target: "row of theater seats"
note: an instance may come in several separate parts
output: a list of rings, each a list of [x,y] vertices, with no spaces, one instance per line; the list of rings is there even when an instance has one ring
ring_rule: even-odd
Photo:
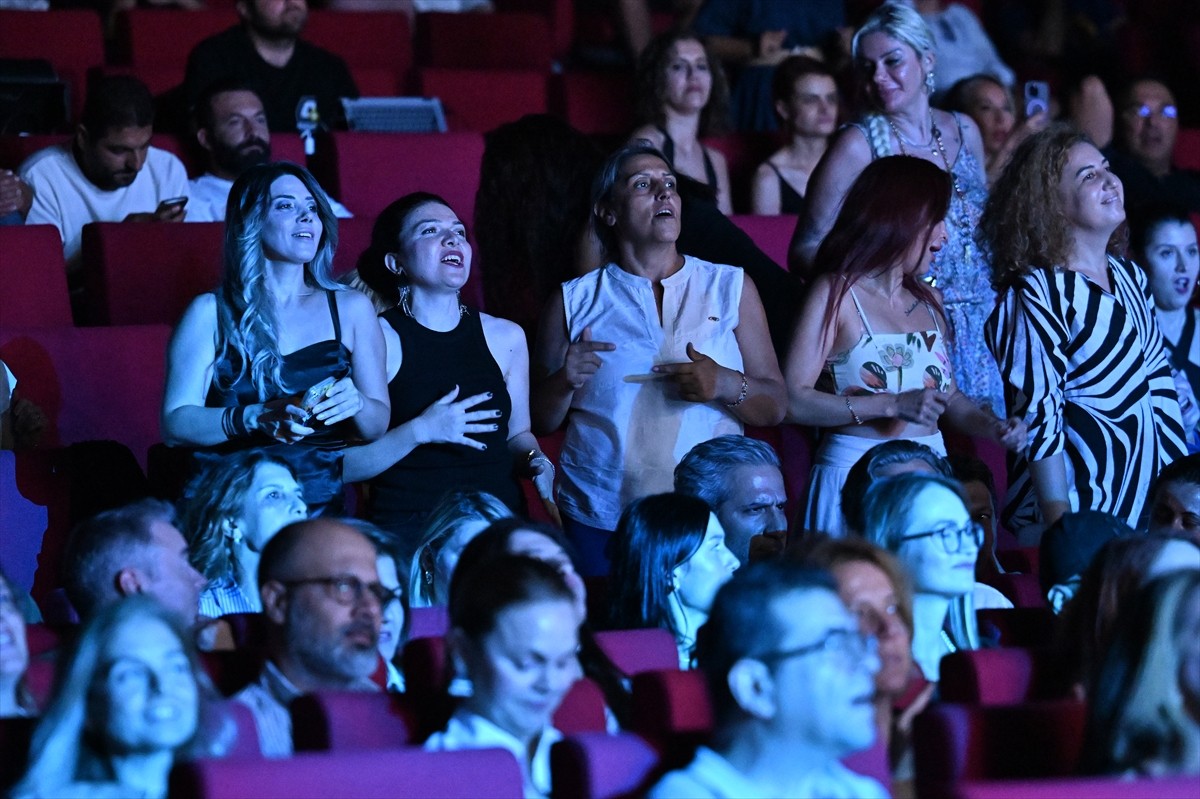
[[[304,38],[344,57],[363,96],[420,95],[441,97],[453,128],[485,130],[528,113],[555,110],[589,133],[620,134],[630,122],[630,76],[623,74],[584,72],[561,73],[552,68],[571,46],[572,0],[500,0],[501,12],[487,15],[426,13],[418,16],[415,32],[403,12],[311,11]],[[182,83],[188,53],[198,42],[239,23],[232,6],[195,11],[138,9],[122,12],[116,19],[115,44],[107,64],[99,17],[89,10],[60,10],[38,13],[0,10],[0,50],[9,58],[47,58],[70,87],[73,115],[78,115],[90,70],[135,74],[159,95]],[[63,30],[72,30],[71,37],[56,35]]]
[[[1080,759],[1086,706],[1067,695],[1066,685],[1056,681],[1052,661],[1039,649],[1005,648],[958,653],[943,660],[939,701],[918,717],[914,731],[917,795],[932,797],[1118,796],[1194,797],[1195,779],[1139,783],[1125,781],[1072,778]],[[395,747],[420,741],[430,730],[422,716],[428,709],[414,699],[440,691],[444,645],[438,636],[411,640],[403,656],[410,694],[398,696],[324,691],[301,698],[292,707],[295,744],[300,754],[286,762],[292,769],[257,760],[252,720],[235,706],[233,715],[242,739],[231,762],[200,762],[181,766],[174,778],[182,796],[226,797],[235,786],[264,785],[272,797],[280,779],[293,790],[300,785],[323,796],[326,776],[314,776],[314,771],[333,769],[343,776],[334,795],[486,795],[513,796],[507,762],[484,756],[455,763],[478,779],[480,768],[496,768],[504,789],[495,794],[442,773],[444,789],[425,785],[421,776],[377,794],[374,774],[357,775],[351,767],[370,754],[380,758],[371,768],[394,758],[420,760],[412,774],[427,774],[437,761]],[[663,771],[685,762],[692,748],[712,732],[714,715],[702,674],[677,670],[673,642],[664,631],[646,630],[599,633],[599,644],[632,679],[633,709],[629,733],[606,735],[599,690],[586,679],[575,686],[555,718],[555,725],[569,736],[552,754],[556,796],[617,797],[636,794]],[[846,760],[850,768],[888,782],[885,751],[880,745]],[[221,658],[208,656],[205,663],[227,691],[235,690],[221,669],[239,653],[223,653]],[[43,628],[31,628],[31,648],[39,652],[54,640]],[[21,722],[4,729],[11,745],[21,747]],[[414,618],[415,625],[436,629],[436,624]]]

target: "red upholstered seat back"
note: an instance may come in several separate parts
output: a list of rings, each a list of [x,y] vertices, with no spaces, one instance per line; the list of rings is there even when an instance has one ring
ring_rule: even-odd
[[[631,676],[645,671],[678,669],[679,658],[673,635],[665,629],[648,629],[603,631],[595,634],[596,644],[624,674]]]
[[[421,96],[441,98],[449,130],[486,132],[503,124],[514,121],[527,114],[539,114],[547,112],[547,75],[541,71],[526,69],[459,69],[429,67],[420,69],[418,82]]]
[[[940,666],[939,694],[943,701],[979,705],[1009,705],[1044,699],[1065,698],[1068,694],[1050,650],[1013,647],[1002,647],[992,649],[962,650],[943,657]]]
[[[302,36],[312,44],[335,53],[345,60],[363,96],[406,94],[413,60],[410,29],[407,15],[402,12],[369,12],[312,10]]]
[[[440,638],[447,633],[449,622],[447,609],[443,606],[435,606],[433,607],[415,607],[410,609],[410,619],[409,640],[432,637]]]
[[[555,77],[551,87],[551,104],[554,111],[565,119],[573,127],[587,134],[613,137],[627,134],[634,124],[632,91],[633,75],[624,73],[567,72]]]
[[[111,439],[126,445],[134,454],[144,470],[149,446],[160,439],[159,418],[164,387],[166,345],[171,330],[164,325],[22,331],[0,330],[0,358],[20,377],[23,393],[46,413],[48,421],[42,445],[59,446],[82,441]]]
[[[293,740],[297,751],[348,751],[368,749],[382,749],[412,743],[417,725],[413,710],[402,696],[380,692],[346,691],[321,691],[298,697],[290,706],[293,728]]]
[[[420,66],[462,69],[526,69],[549,73],[553,55],[554,43],[549,20],[544,15],[518,12],[487,14],[460,14],[431,12],[418,15],[414,40]]]
[[[241,799],[250,795],[262,799],[293,799],[297,797],[393,797],[397,799],[446,799],[469,796],[481,799],[511,799],[522,795],[522,781],[519,766],[509,751],[492,749],[445,752],[428,752],[415,748],[344,752],[300,753],[282,760],[225,759],[176,764],[171,775],[169,794],[177,799]]]
[[[657,743],[673,737],[688,736],[696,739],[706,737],[713,730],[712,708],[703,674],[696,670],[681,671],[677,668],[671,670],[648,671],[633,676],[633,713],[631,723],[632,730]]]
[[[72,118],[77,118],[83,106],[88,68],[104,63],[103,41],[100,16],[92,10],[80,9],[56,9],[48,11],[26,11],[0,10],[0,52],[5,58],[20,59],[47,59],[69,87]]]
[[[133,223],[93,223],[83,226],[83,261],[89,322],[95,324],[176,324],[184,311],[196,296],[215,289],[221,280],[224,222],[173,224]]]
[[[748,235],[761,250],[784,269],[788,269],[788,251],[792,235],[796,226],[796,217],[792,215],[731,215],[731,220]]]
[[[554,746],[551,752],[552,793],[556,796],[571,797],[575,799],[616,799],[643,795],[657,777],[658,754],[644,739],[629,733],[610,734],[594,732],[569,736]]]
[[[1075,699],[1007,706],[985,707],[946,703],[932,705],[916,719],[913,732],[917,795],[943,796],[949,786],[964,780],[1062,777],[1075,773],[1079,761],[1086,713],[1085,705]]]
[[[72,324],[62,240],[53,225],[12,225],[0,227],[0,307],[0,325],[7,328],[68,327]]]

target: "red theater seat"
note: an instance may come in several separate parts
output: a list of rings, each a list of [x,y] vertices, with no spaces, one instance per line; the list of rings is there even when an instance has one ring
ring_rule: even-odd
[[[93,440],[114,440],[130,448],[144,471],[148,448],[160,439],[159,422],[165,375],[165,350],[170,331],[164,324],[126,327],[0,331],[0,357],[21,379],[22,393],[41,408],[48,420],[42,446],[52,447]]]
[[[1058,671],[1055,659],[1049,650],[1014,647],[1002,647],[993,649],[963,650],[945,656],[940,663],[939,695],[943,701],[985,706],[1018,704],[1038,700],[1065,698],[1068,693]]]
[[[412,64],[411,34],[407,15],[401,12],[365,12],[312,10],[302,36],[309,42],[337,54],[345,60],[363,96],[379,95],[387,96],[406,93]]]
[[[52,225],[0,226],[0,306],[0,325],[7,328],[71,327],[72,321],[62,241],[56,228]]]
[[[468,130],[484,132],[528,114],[538,114],[547,112],[547,78],[543,73],[532,70],[422,68],[419,79],[421,96],[440,98],[446,113],[448,127],[452,130]]]
[[[729,218],[749,236],[760,249],[780,266],[786,270],[788,266],[787,254],[792,236],[796,226],[797,217],[790,215],[767,216],[763,215],[734,215]]]
[[[556,76],[552,84],[552,106],[554,111],[565,119],[573,127],[588,135],[613,136],[627,135],[634,125],[632,86],[633,82],[633,73],[618,73],[569,72]]]
[[[658,754],[644,739],[632,734],[585,733],[566,737],[551,749],[552,795],[577,799],[613,799],[642,796],[657,778]]]
[[[511,799],[522,795],[521,769],[509,751],[494,749],[442,752],[427,752],[414,748],[349,752],[303,753],[282,760],[224,759],[177,764],[171,774],[169,795],[177,799],[242,799],[250,795],[260,799],[288,799],[317,796],[344,799],[352,797],[392,797],[396,799],[447,799],[469,797],[480,799]]]
[[[130,9],[118,15],[115,29],[116,45],[120,58],[129,64],[134,74],[146,82],[156,95],[183,82],[188,56],[194,47],[202,41],[239,24],[240,20],[233,8],[220,8],[189,10],[154,8]]]
[[[176,324],[184,311],[196,296],[214,289],[220,283],[224,222],[167,224],[145,223],[92,223],[84,226],[82,247],[87,313],[86,321],[93,324]]]
[[[410,609],[410,619],[409,640],[430,637],[443,637],[448,630],[449,625],[447,609],[443,606],[434,606],[432,607],[415,607]]]
[[[44,59],[49,61],[68,87],[71,118],[77,119],[84,103],[87,70],[104,63],[103,37],[100,16],[93,11],[84,9],[55,9],[47,11],[24,11],[0,10],[0,53],[4,58],[19,59]]]
[[[413,710],[402,696],[380,692],[344,691],[322,691],[299,696],[290,706],[293,728],[293,740],[297,751],[351,751],[367,749],[384,749],[412,743],[417,725]]]
[[[1180,128],[1177,136],[1173,159],[1174,165],[1180,169],[1200,170],[1200,128]]]
[[[631,721],[631,730],[659,745],[670,739],[689,738],[695,741],[706,737],[713,729],[712,709],[703,674],[695,670],[671,670],[648,671],[633,676],[633,715]]]
[[[596,632],[595,638],[597,645],[624,674],[631,676],[647,671],[678,669],[679,658],[674,638],[669,631],[661,629],[634,629]]]
[[[966,780],[1031,779],[1069,776],[1075,772],[1080,758],[1086,709],[1083,703],[1072,699],[1010,706],[983,707],[946,703],[932,705],[916,719],[913,732],[917,795],[922,796],[943,796],[956,783]]]
[[[414,39],[418,66],[464,69],[530,69],[545,74],[549,72],[553,56],[554,40],[549,20],[540,14],[516,12],[504,12],[489,14],[462,14],[429,12],[418,15]]]

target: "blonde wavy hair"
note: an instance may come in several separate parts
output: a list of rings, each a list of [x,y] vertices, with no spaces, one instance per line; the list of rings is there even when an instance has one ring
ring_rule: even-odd
[[[278,178],[288,175],[298,178],[314,197],[322,231],[316,255],[305,267],[305,281],[310,287],[333,291],[346,289],[332,278],[332,262],[338,239],[337,219],[322,188],[306,169],[287,161],[251,167],[237,179],[230,192],[226,214],[223,281],[216,293],[218,316],[218,357],[227,357],[237,366],[230,374],[228,388],[235,384],[248,372],[262,402],[277,394],[304,390],[308,386],[285,386],[281,376],[282,356],[279,352],[277,322],[272,301],[265,287],[266,261],[262,245],[262,232],[270,206],[271,186]]]
[[[1067,124],[1055,124],[1025,140],[1018,148],[991,190],[980,221],[978,235],[983,246],[990,252],[992,268],[992,285],[999,293],[1010,288],[1035,269],[1063,269],[1073,245],[1072,230],[1059,197],[1059,184],[1071,148],[1077,144],[1092,143],[1086,135]],[[1119,256],[1124,250],[1126,226],[1121,224],[1108,243],[1108,252]]]

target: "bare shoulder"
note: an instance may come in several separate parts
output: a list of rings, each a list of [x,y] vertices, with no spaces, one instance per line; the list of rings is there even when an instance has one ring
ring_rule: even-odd
[[[524,331],[519,325],[512,321],[480,312],[480,319],[485,338],[488,342],[506,350],[526,346],[526,337]]]
[[[335,297],[338,307],[339,313],[351,315],[357,321],[364,319],[374,319],[376,315],[374,307],[369,298],[359,290],[347,288],[336,292]]]
[[[845,125],[835,133],[826,156],[823,160],[833,161],[840,158],[865,164],[870,162],[872,158],[871,146],[865,133],[855,125]]]
[[[715,168],[720,169],[727,167],[727,162],[725,156],[720,150],[704,145],[702,145],[706,154],[709,156],[713,163]]]
[[[217,309],[217,300],[214,293],[206,292],[196,297],[189,305],[180,320],[177,330],[182,331],[186,330],[194,333],[199,330],[208,329],[216,330],[218,318]]]

